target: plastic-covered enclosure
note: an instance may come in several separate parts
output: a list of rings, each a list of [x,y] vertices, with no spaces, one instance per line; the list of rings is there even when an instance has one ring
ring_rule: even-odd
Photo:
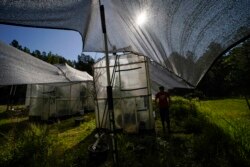
[[[93,78],[86,72],[77,70],[67,64],[63,64],[52,65],[36,58],[28,54],[13,47],[0,42],[0,85],[16,85],[27,84],[28,86],[26,94],[26,106],[29,106],[29,117],[38,117],[38,119],[47,120],[50,118],[62,117],[72,115],[87,109],[87,110],[94,109],[93,90]]]
[[[43,120],[47,120],[55,118],[65,117],[70,116],[76,114],[83,114],[84,110],[94,110],[93,91],[93,82],[79,82],[77,83],[71,83],[49,84],[42,84],[28,85],[26,95],[26,104],[29,108],[29,114],[30,118],[34,118]]]
[[[130,53],[122,55],[110,56],[110,72],[113,91],[114,116],[115,124],[117,129],[122,129],[126,132],[131,133],[135,133],[140,130],[153,129],[154,127],[154,120],[152,110],[152,103],[148,64],[147,58],[143,56],[140,56]],[[107,107],[107,98],[106,89],[107,83],[106,66],[106,62],[104,58],[94,65],[94,77],[95,87],[97,95],[96,116],[96,122],[98,128],[109,128],[109,121]]]

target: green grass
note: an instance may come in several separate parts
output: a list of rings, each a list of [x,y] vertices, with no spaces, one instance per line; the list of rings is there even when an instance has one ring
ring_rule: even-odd
[[[245,100],[243,99],[223,99],[221,100],[217,100],[203,101],[198,104],[197,102],[197,104],[199,111],[204,114],[208,117],[210,121],[214,123],[220,127],[228,134],[232,137],[234,141],[235,141],[245,149],[250,152],[250,112],[247,105]]]
[[[134,135],[123,133],[117,133],[118,155],[119,167],[127,166],[136,167],[146,166],[171,167],[229,167],[240,166],[242,167],[250,165],[249,136],[249,111],[244,101],[240,99],[232,99],[201,101],[189,100],[173,96],[171,108],[171,131],[174,132],[170,135],[163,132],[158,112],[156,112],[155,129],[155,133]],[[0,117],[0,166],[35,166],[39,167],[44,166],[62,167],[75,166],[99,166],[101,167],[112,166],[112,158],[110,150],[106,161],[99,164],[97,158],[93,159],[89,159],[88,149],[89,145],[95,143],[95,117],[94,113],[89,113],[84,115],[84,123],[77,127],[74,122],[74,118],[67,119],[51,125],[30,123],[26,117],[22,117],[9,116],[4,113],[5,107],[0,106],[0,113],[4,117]],[[109,143],[109,135],[104,141]]]
[[[16,115],[14,112],[6,113],[6,106],[0,106],[0,115],[1,113],[0,122],[0,166],[62,166],[72,166],[75,164],[79,163],[78,158],[81,157],[82,163],[86,165],[87,161],[86,157],[88,152],[87,147],[94,142],[92,137],[95,129],[95,119],[94,113],[88,113],[83,116],[84,122],[78,126],[75,125],[74,118],[70,118],[53,124],[40,124],[32,123],[28,121],[28,117],[23,115],[22,116]]]
[[[78,144],[89,135],[92,133],[95,128],[95,121],[93,116],[93,112],[92,114],[88,115],[85,116],[85,120],[89,121],[80,125],[76,127],[74,123],[74,119],[71,119],[65,120],[59,124],[49,126],[50,130],[50,134],[53,136],[56,136],[65,149],[66,150],[71,148],[77,145]]]
[[[201,112],[206,112],[210,114],[221,115],[226,118],[229,119],[250,119],[250,113],[245,100],[243,99],[220,99],[222,100],[217,100],[201,101],[199,105],[198,103],[198,106]]]
[[[250,164],[249,158],[250,152],[230,135],[228,131],[221,126],[211,117],[209,113],[216,115],[213,111],[215,106],[212,104],[206,108],[207,112],[202,111],[203,102],[199,103],[178,97],[172,97],[172,105],[170,109],[171,113],[171,130],[174,132],[170,135],[163,133],[161,122],[160,122],[158,113],[156,113],[157,118],[155,125],[156,134],[152,136],[132,136],[124,134],[120,134],[118,139],[118,148],[120,148],[120,166],[133,166],[137,167],[144,166],[181,166],[204,167],[220,167],[249,166]],[[235,115],[239,115],[239,118],[245,119],[246,110],[242,112],[242,103],[235,103],[234,107],[227,105],[230,109],[234,109]],[[217,105],[224,109],[221,103],[225,102],[219,100]],[[212,103],[210,100],[203,103]],[[224,112],[228,113],[226,108]],[[232,118],[232,114],[227,114],[231,116]]]
[[[0,113],[4,112],[6,110],[6,106],[4,105],[0,105]]]

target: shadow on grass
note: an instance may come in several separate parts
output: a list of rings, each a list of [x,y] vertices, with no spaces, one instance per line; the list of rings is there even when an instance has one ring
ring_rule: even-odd
[[[5,119],[14,118],[20,118],[27,117],[28,115],[26,111],[18,110],[8,110],[10,111],[6,111],[0,112],[0,121]]]
[[[104,162],[103,160],[93,159],[90,156],[88,149],[89,146],[93,144],[96,140],[95,135],[97,132],[95,129],[94,131],[92,131],[90,135],[89,135],[83,140],[79,143],[73,147],[65,151],[63,159],[64,159],[63,167],[64,166],[74,166],[78,167],[83,166],[93,166],[93,167],[102,165]]]
[[[173,125],[171,130],[174,131],[170,135],[163,133],[162,128],[158,119],[156,121],[156,132],[151,134],[139,134],[135,135],[122,133],[117,133],[118,155],[118,161],[119,167],[141,167],[143,166],[152,167],[156,166],[161,167],[173,167],[177,166],[188,167],[233,167],[237,166],[246,167],[250,166],[250,156],[249,152],[243,148],[218,126],[212,123],[203,115],[202,115],[193,111],[185,114],[185,115],[182,119],[179,115],[177,120],[175,116],[171,118]],[[107,166],[112,166],[112,155],[110,150],[106,161],[99,163],[97,159],[91,160],[88,153],[88,146],[95,141],[94,135],[97,133],[94,130],[91,134],[77,145],[69,150],[65,154],[66,157],[71,157],[74,166],[98,166],[102,167]],[[179,121],[178,125],[174,124],[174,121]]]
[[[159,158],[159,153],[158,149],[154,149],[157,145],[155,134],[139,135],[125,134],[118,132],[116,136],[118,146],[118,150],[117,165],[120,167],[125,167],[132,166],[130,167],[143,166],[151,167],[159,166],[160,159]],[[106,137],[104,137],[104,143],[108,144],[110,148],[107,153],[107,155],[101,154],[99,155],[105,157],[94,156],[90,156],[88,149],[89,146],[93,144],[96,140],[95,135],[98,131],[93,131],[92,133],[77,145],[70,149],[65,152],[65,156],[69,158],[71,157],[74,161],[70,160],[74,166],[90,166],[96,167],[113,166],[113,163],[111,147],[111,139],[108,133]]]
[[[5,134],[12,130],[16,131],[14,132],[17,133],[21,133],[26,129],[29,124],[29,122],[28,118],[18,119],[20,118],[11,118],[8,123],[4,123],[0,125],[0,132]]]
[[[9,113],[8,115],[7,111],[3,111],[5,112],[0,112],[0,120],[9,118]]]
[[[69,118],[56,123],[55,121],[54,123],[39,121],[33,121],[28,119],[30,118],[22,116],[18,117],[11,117],[7,116],[7,119],[3,119],[2,122],[2,124],[0,124],[0,132],[4,133],[8,133],[11,129],[17,130],[17,134],[20,129],[20,132],[25,131],[25,130],[30,124],[41,125],[45,125],[49,127],[52,127],[53,125],[53,128],[58,130],[58,133],[60,133],[73,129],[77,127],[74,122],[74,118]]]
[[[242,166],[250,166],[250,152],[239,143],[232,139],[232,137],[222,129],[215,124],[211,122],[208,118],[197,110],[195,105],[190,102],[186,101],[179,102],[175,105],[173,103],[171,118],[172,128],[175,133],[171,135],[171,139],[167,141],[170,143],[170,148],[175,145],[176,141],[178,143],[176,148],[181,148],[173,150],[173,154],[177,153],[182,151],[181,155],[183,155],[183,163],[180,164],[180,161],[175,161],[175,165],[174,163],[173,166],[179,165],[184,166],[192,166],[215,167],[219,167],[223,166],[227,167]]]

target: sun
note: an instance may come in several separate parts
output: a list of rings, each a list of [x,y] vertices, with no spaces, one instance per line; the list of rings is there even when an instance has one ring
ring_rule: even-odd
[[[143,12],[141,12],[137,17],[136,22],[139,26],[143,25],[146,21],[147,19],[147,15],[145,11]]]

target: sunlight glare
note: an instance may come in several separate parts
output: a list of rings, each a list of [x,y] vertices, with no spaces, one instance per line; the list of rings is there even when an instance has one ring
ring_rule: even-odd
[[[147,18],[146,13],[147,12],[141,12],[137,17],[136,22],[139,26],[143,25],[145,23]]]

